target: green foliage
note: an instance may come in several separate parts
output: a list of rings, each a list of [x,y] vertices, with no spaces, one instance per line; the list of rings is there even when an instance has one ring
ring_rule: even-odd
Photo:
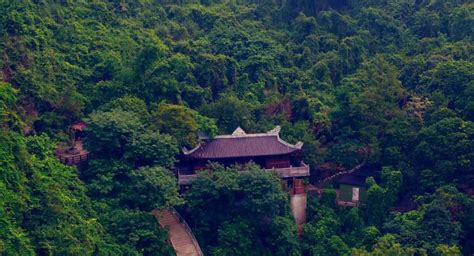
[[[388,213],[388,208],[389,206],[385,197],[386,195],[386,190],[381,187],[375,183],[368,186],[367,193],[367,200],[366,217],[369,223],[374,225],[379,226],[383,223]],[[367,184],[373,183],[368,181]]]
[[[148,212],[154,209],[165,208],[184,203],[177,193],[178,187],[174,178],[169,171],[161,167],[144,167],[130,172],[129,177],[130,175],[129,185],[125,184],[121,197],[123,201],[122,205],[128,205],[132,208],[136,208]]]
[[[436,186],[448,184],[454,181],[458,181],[471,182],[473,178],[472,175],[472,164],[474,155],[472,149],[474,146],[472,138],[474,131],[473,122],[461,120],[463,119],[456,117],[454,118],[446,118],[436,122],[422,129],[419,135],[419,142],[415,149],[416,159],[418,168],[425,172],[429,172],[429,179],[425,178],[421,184],[425,190],[433,190]],[[456,144],[451,142],[456,140]]]
[[[121,110],[127,112],[131,112],[136,113],[141,119],[142,117],[144,121],[149,119],[149,115],[146,103],[142,100],[139,98],[131,96],[123,96],[125,97],[118,98],[111,101],[99,107],[99,110],[106,112],[112,109]]]
[[[292,223],[276,185],[276,179],[230,174],[215,174],[224,185],[208,179],[194,205],[196,211],[211,212],[217,219],[195,213],[190,217],[200,225],[198,233],[208,252],[217,255],[289,255],[302,253],[319,255],[354,254],[366,255],[459,254],[472,255],[474,248],[469,238],[473,236],[472,203],[452,187],[457,187],[465,192],[474,186],[473,163],[474,80],[473,65],[473,3],[464,0],[408,1],[387,0],[279,1],[259,0],[105,1],[0,1],[0,204],[0,255],[55,254],[101,254],[108,255],[171,254],[170,247],[165,244],[166,234],[146,211],[150,206],[163,207],[179,203],[173,178],[168,174],[180,146],[194,147],[198,142],[197,131],[205,132],[211,138],[218,134],[231,133],[238,125],[251,132],[265,131],[276,125],[282,125],[282,137],[291,142],[303,141],[302,159],[312,167],[312,180],[322,178],[321,166],[342,166],[349,169],[362,162],[382,168],[382,173],[368,183],[368,204],[363,208],[351,211],[335,206],[333,191],[325,193],[320,202],[309,198],[308,219],[299,249]],[[43,136],[22,137],[21,133],[32,135],[45,133],[54,138],[65,137],[69,125],[88,116],[85,144],[93,159],[79,174],[53,160],[51,139]],[[416,210],[402,215],[389,215],[390,208],[416,195],[423,195]],[[450,235],[432,238],[424,226]],[[271,191],[257,191],[243,182]],[[275,196],[266,201],[261,195]],[[213,200],[199,201],[207,195]],[[142,191],[141,197],[131,189]]]
[[[471,207],[472,201],[452,187],[442,187],[434,194],[420,198],[419,200],[424,202],[423,206],[418,210],[409,212],[402,214],[398,213],[389,221],[384,224],[384,229],[388,232],[393,234],[402,245],[417,248],[421,248],[432,254],[439,252],[438,246],[445,245],[444,248],[454,246],[452,249],[459,243],[461,228],[459,221],[466,221],[463,216],[465,211]]]
[[[386,193],[386,197],[385,200],[387,200],[390,205],[392,205],[396,202],[399,197],[399,192],[402,186],[402,183],[403,179],[401,171],[396,169],[392,167],[383,167],[380,176],[381,174],[381,180],[382,180],[381,184],[386,190],[385,195]]]
[[[17,91],[8,84],[0,81],[0,126],[9,126],[13,128],[21,128],[21,121],[15,112],[11,110],[16,102],[17,98],[16,99]]]
[[[149,212],[153,210],[175,206],[184,203],[178,192],[178,187],[175,179],[170,171],[166,169],[172,167],[175,162],[175,156],[179,152],[177,140],[170,135],[158,132],[152,123],[150,115],[144,102],[136,98],[130,97],[124,97],[113,101],[101,107],[102,111],[92,112],[87,121],[87,136],[85,144],[94,157],[89,163],[88,169],[83,171],[83,177],[86,181],[90,191],[89,195],[94,199],[94,205],[99,214],[98,218],[108,233],[117,234],[109,239],[114,243],[121,244],[116,249],[118,254],[133,255],[150,255],[154,254],[169,255],[173,253],[170,246],[166,244],[167,232],[159,227],[155,218]]]
[[[367,192],[367,205],[365,212],[367,222],[376,226],[381,226],[384,222],[389,212],[389,208],[393,206],[396,202],[398,198],[398,194],[401,187],[402,181],[402,175],[400,171],[395,169],[391,167],[382,167],[381,177],[382,181],[380,186],[376,183],[373,177],[369,177],[366,182],[368,187]]]
[[[452,246],[450,246],[443,244],[441,244],[436,247],[436,251],[437,255],[443,256],[452,255],[462,255],[460,249],[456,245]]]
[[[146,131],[132,136],[130,143],[127,147],[127,151],[125,154],[125,158],[134,160],[138,166],[151,165],[157,165],[165,167],[171,167],[175,161],[175,156],[179,153],[178,146],[175,139],[169,135],[157,133],[152,130],[148,130]]]
[[[185,196],[195,228],[194,230],[202,246],[211,253],[217,255],[293,255],[297,252],[296,227],[289,213],[289,208],[287,196],[282,190],[279,178],[272,173],[265,172],[254,165],[244,167],[225,168],[221,166],[212,166],[210,171],[203,171],[193,183],[192,188]]]
[[[465,117],[469,120],[474,120],[474,106],[472,102],[474,99],[474,64],[466,61],[447,61],[442,63],[441,63],[434,68],[426,72],[426,73],[422,78],[423,80],[422,85],[431,93],[441,92],[444,97],[442,104],[461,113]]]
[[[387,235],[382,236],[375,245],[372,251],[368,252],[364,250],[358,249],[354,249],[352,252],[353,255],[363,256],[378,255],[400,255],[398,256],[405,255],[426,255],[426,252],[422,250],[418,250],[413,248],[406,248],[401,246],[396,240],[394,236],[390,234],[385,234]]]
[[[322,204],[329,206],[334,208],[336,204],[336,191],[332,189],[325,189],[322,193],[321,198],[320,200]]]
[[[379,56],[370,63],[365,63],[358,72],[342,81],[344,88],[340,97],[346,98],[344,107],[339,111],[343,111],[343,116],[351,119],[346,121],[349,127],[343,129],[352,129],[348,135],[356,136],[359,141],[370,146],[370,156],[374,157],[378,157],[382,137],[384,136],[383,131],[394,125],[393,118],[398,118],[403,119],[403,113],[397,106],[404,92],[400,82],[397,78],[397,74],[393,66],[388,63]],[[341,136],[345,136],[346,130],[341,130]],[[339,112],[334,115],[340,116]]]
[[[119,254],[132,255],[151,254],[158,253],[162,255],[172,255],[172,249],[165,243],[168,236],[167,232],[160,228],[154,216],[150,214],[150,210],[181,204],[182,200],[179,196],[176,182],[167,169],[160,167],[144,167],[136,170],[119,160],[111,162],[102,160],[94,160],[88,170],[88,186],[90,190],[90,195],[94,200],[94,208],[98,213],[98,220],[109,234],[114,234],[110,239],[112,243],[116,243],[120,245],[117,249]]]
[[[197,134],[198,130],[208,134],[211,138],[216,135],[217,129],[214,120],[199,114],[199,113],[184,106],[167,104],[160,104],[156,110],[152,114],[153,124],[162,132],[167,133],[175,137],[178,141],[180,145],[189,146],[193,146],[197,144]]]
[[[341,225],[341,223],[336,213],[333,209],[326,206],[319,207],[317,214],[309,223],[304,225],[302,241],[303,253],[311,255],[344,254],[348,254],[348,247],[338,235]]]
[[[325,153],[320,147],[321,145],[317,139],[316,140],[315,132],[313,132],[310,124],[306,121],[299,121],[293,124],[288,122],[284,122],[280,123],[282,128],[281,135],[284,140],[292,143],[296,143],[301,140],[304,144],[302,156],[304,162],[311,166],[316,166],[324,161]],[[315,127],[321,127],[318,122]]]
[[[119,158],[125,154],[126,147],[131,141],[132,136],[143,132],[145,128],[143,123],[138,115],[133,112],[128,112],[116,109],[108,112],[96,112],[90,115],[86,121],[89,134],[85,142],[87,147],[92,154],[103,157],[117,157]]]
[[[240,126],[245,129],[253,128],[252,127],[253,118],[252,113],[252,105],[232,95],[227,95],[220,98],[215,102],[211,104],[204,106],[203,112],[209,116],[217,120],[217,125],[222,132],[226,133],[230,133],[236,129],[236,127]]]
[[[0,236],[2,255],[66,254],[75,255],[86,254],[90,255],[97,251],[101,251],[105,254],[112,253],[113,242],[107,246],[105,241],[108,237],[103,228],[96,220],[96,214],[92,209],[90,200],[87,196],[85,186],[79,179],[75,168],[65,166],[53,157],[53,144],[47,136],[33,136],[26,138],[18,134],[11,132],[0,135],[1,146],[1,170],[0,189],[2,193],[0,216],[2,220]]]
[[[109,233],[113,235],[114,241],[117,245],[114,253],[109,255],[174,255],[173,248],[165,243],[168,236],[167,232],[160,228],[155,218],[148,212],[137,210],[125,209],[118,207],[110,207],[105,203],[95,203],[95,208],[97,212],[101,212],[98,219],[104,226]],[[106,255],[105,252],[99,252]]]

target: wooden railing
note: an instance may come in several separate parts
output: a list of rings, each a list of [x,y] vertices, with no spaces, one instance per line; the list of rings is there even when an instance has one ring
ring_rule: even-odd
[[[300,177],[306,177],[310,176],[310,171],[309,166],[303,163],[300,164],[303,166],[296,167],[278,168],[266,169],[266,171],[276,172],[277,173],[279,177],[283,178]],[[191,184],[193,180],[197,178],[197,174],[181,174],[178,170],[178,184],[181,185],[189,185]]]
[[[190,185],[192,181],[196,179],[197,178],[197,174],[180,174],[178,170],[178,184],[181,185]]]
[[[198,252],[198,256],[203,256],[203,254],[198,242],[193,233],[191,229],[188,225],[187,223],[177,211],[172,207],[170,207],[171,212],[174,214],[190,236],[194,246]]]
[[[336,201],[337,205],[341,206],[345,206],[354,207],[360,205],[360,202],[346,201],[342,201],[344,200],[337,199]]]
[[[56,156],[60,162],[61,162],[66,165],[76,165],[88,160],[89,154],[90,153],[81,153],[83,154],[73,155],[64,155],[56,154]]]
[[[323,179],[324,180],[319,181],[317,185],[320,187],[322,187],[327,183],[342,175],[349,174],[353,173],[359,170],[364,166],[366,162],[365,161],[357,165],[353,168],[352,169],[340,172],[338,172],[330,176]]]
[[[303,166],[296,167],[278,168],[266,169],[266,171],[272,171],[277,173],[279,177],[283,178],[300,177],[306,177],[310,176],[310,171],[309,166],[303,163],[300,164]]]

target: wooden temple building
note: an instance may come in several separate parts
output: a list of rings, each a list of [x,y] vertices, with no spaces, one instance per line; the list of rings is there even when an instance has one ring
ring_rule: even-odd
[[[303,143],[299,142],[295,144],[291,144],[281,139],[279,135],[280,127],[278,126],[273,129],[265,133],[247,134],[244,130],[239,127],[230,135],[223,135],[217,136],[212,139],[205,139],[196,147],[190,150],[183,149],[183,159],[177,173],[179,185],[183,187],[191,184],[192,180],[196,178],[198,171],[205,169],[208,162],[216,162],[226,166],[234,164],[244,164],[252,161],[267,171],[276,172],[290,192],[296,194],[300,194],[304,193],[304,189],[303,178],[310,176],[309,166],[303,163],[300,159],[300,155]]]

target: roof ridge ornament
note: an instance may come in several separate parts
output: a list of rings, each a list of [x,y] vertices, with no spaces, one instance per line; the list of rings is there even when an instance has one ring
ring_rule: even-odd
[[[239,136],[246,135],[246,133],[241,127],[237,127],[232,134],[232,136]]]
[[[267,131],[267,134],[279,134],[279,133],[281,130],[281,126],[278,125],[276,126],[271,130]]]
[[[299,149],[301,149],[304,144],[302,141],[298,141],[294,146]]]
[[[184,154],[189,154],[190,149],[189,151],[188,148],[184,146],[183,145],[182,150]]]

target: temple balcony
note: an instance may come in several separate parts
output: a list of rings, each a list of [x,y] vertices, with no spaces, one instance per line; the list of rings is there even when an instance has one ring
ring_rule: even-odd
[[[309,166],[301,162],[301,166],[293,167],[294,166],[283,168],[279,168],[265,169],[266,171],[275,172],[277,173],[280,178],[298,178],[309,177],[310,175],[310,171]],[[178,184],[181,185],[189,185],[191,184],[193,180],[197,178],[197,174],[193,173],[188,173],[184,171],[178,171]]]
[[[285,168],[278,168],[266,169],[266,171],[276,172],[280,178],[296,178],[309,177],[310,175],[310,171],[309,166],[302,162],[301,161],[301,166],[296,167],[292,166]]]
[[[195,180],[197,178],[197,174],[182,174],[182,173],[178,171],[178,184],[181,185],[190,185],[194,179]]]

